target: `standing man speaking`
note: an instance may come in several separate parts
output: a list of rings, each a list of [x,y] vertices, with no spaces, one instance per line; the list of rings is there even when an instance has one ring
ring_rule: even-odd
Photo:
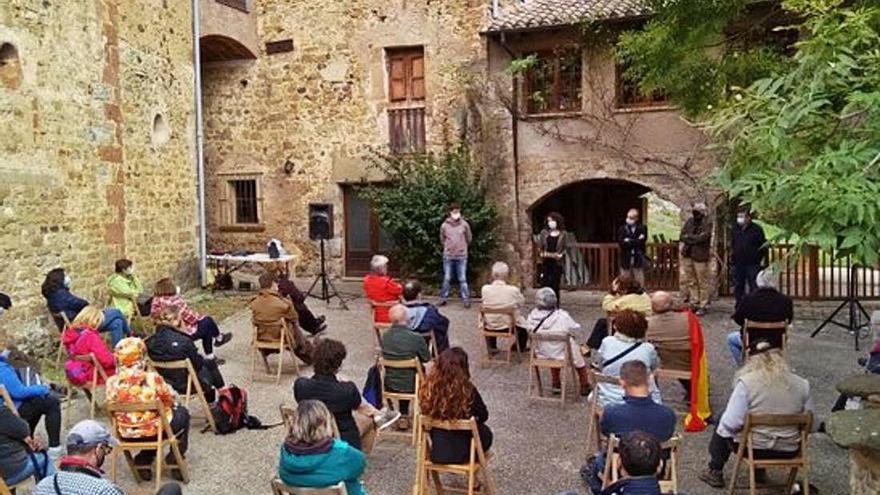
[[[448,299],[453,271],[454,270],[459,284],[461,297],[465,307],[469,308],[470,304],[467,280],[467,269],[468,247],[472,240],[472,234],[469,224],[461,215],[461,208],[456,202],[448,207],[448,215],[440,228],[440,239],[443,246],[443,278],[440,296],[440,306],[446,305]]]

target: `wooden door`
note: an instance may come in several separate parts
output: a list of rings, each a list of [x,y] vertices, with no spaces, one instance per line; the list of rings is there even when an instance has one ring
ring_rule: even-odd
[[[376,254],[383,254],[391,258],[390,253],[393,244],[391,239],[381,227],[376,213],[369,201],[359,196],[353,187],[344,187],[345,256],[345,275],[351,277],[361,277],[369,272],[371,257]],[[391,270],[395,266],[392,259]]]

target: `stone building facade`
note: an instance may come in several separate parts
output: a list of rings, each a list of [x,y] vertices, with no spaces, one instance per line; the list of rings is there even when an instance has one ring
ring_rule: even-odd
[[[0,320],[0,329],[25,328],[47,315],[39,287],[47,270],[63,265],[72,276],[74,292],[102,304],[106,299],[105,283],[116,259],[124,256],[135,261],[136,270],[149,286],[160,276],[174,275],[185,284],[194,282],[197,265],[196,174],[194,163],[194,109],[191,16],[189,2],[165,0],[78,0],[43,2],[27,0],[6,0],[0,4],[0,259],[0,291],[11,294],[15,307]]]

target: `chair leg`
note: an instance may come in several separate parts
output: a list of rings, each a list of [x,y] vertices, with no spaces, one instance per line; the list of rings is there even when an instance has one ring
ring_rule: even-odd
[[[567,391],[567,380],[566,376],[565,369],[560,369],[561,402],[561,406],[564,408],[565,404],[565,400]]]
[[[278,365],[276,379],[276,385],[280,384],[280,380],[282,372],[283,366],[283,358],[284,352],[282,349],[279,353],[278,361]]]
[[[68,382],[67,392],[66,397],[66,407],[65,405],[66,413],[64,416],[63,424],[65,430],[68,429],[70,421],[70,417],[72,413],[73,405],[73,386]]]
[[[439,473],[435,471],[431,471],[431,473],[437,495],[445,495],[445,491],[444,491],[442,483],[440,479]]]
[[[255,375],[256,363],[256,354],[259,350],[255,348],[252,348],[251,357],[251,382],[253,383]]]
[[[117,464],[119,449],[118,447],[113,447],[111,454],[111,478],[115,485],[117,478]],[[136,471],[135,474],[136,477]]]
[[[475,495],[474,487],[475,489],[475,479],[476,469],[474,466],[468,473],[468,484],[467,495]]]
[[[161,487],[162,471],[162,465],[164,453],[164,448],[163,450],[161,442],[156,449],[156,466],[154,476],[156,481],[156,485],[155,489],[157,493]]]
[[[790,468],[789,473],[788,479],[786,485],[786,493],[791,493],[793,485],[796,480],[797,473],[798,471],[797,467],[792,467],[794,468]]]
[[[177,468],[181,474],[184,483],[188,483],[190,479],[189,476],[188,464],[180,451],[178,442],[176,439],[170,443],[171,450],[176,460],[177,464]]]
[[[753,463],[749,463],[749,491],[750,495],[757,495],[756,471]]]
[[[743,451],[742,450],[742,444],[737,453],[735,458],[728,489],[728,494],[733,495],[736,485],[740,464],[742,460]]]

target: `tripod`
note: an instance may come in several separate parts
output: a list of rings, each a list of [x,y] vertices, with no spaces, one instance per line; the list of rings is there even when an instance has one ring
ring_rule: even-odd
[[[348,310],[346,303],[331,281],[326,272],[325,255],[325,241],[322,237],[320,240],[320,264],[321,270],[311,285],[307,292],[307,297],[312,297],[324,301],[329,305],[330,300],[334,297],[338,298],[342,308]],[[321,282],[321,290],[320,295],[314,295],[313,292],[319,281]]]
[[[832,324],[848,330],[854,337],[855,350],[859,351],[860,334],[861,330],[869,325],[870,316],[856,296],[857,278],[857,266],[853,265],[850,269],[850,275],[847,287],[847,297],[811,334],[812,339],[827,325]],[[845,307],[848,313],[848,320],[841,322],[834,320],[837,316]],[[865,319],[865,323],[860,319],[863,315]]]

